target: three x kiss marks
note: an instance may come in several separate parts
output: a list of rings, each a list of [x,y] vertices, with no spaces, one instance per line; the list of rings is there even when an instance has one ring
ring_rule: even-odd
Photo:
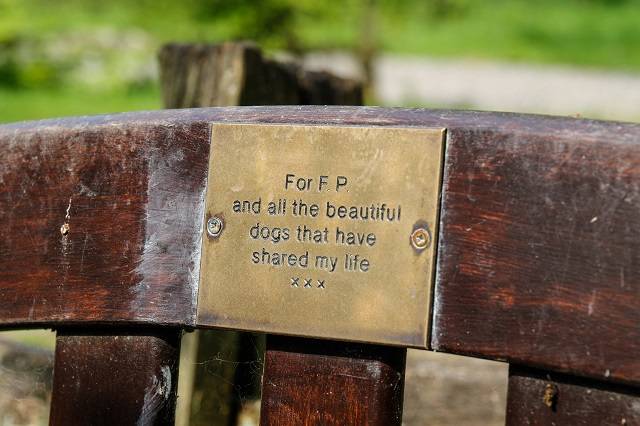
[[[325,289],[325,280],[313,279],[309,279],[303,278],[302,280],[298,277],[292,277],[290,282],[291,287],[314,288]]]

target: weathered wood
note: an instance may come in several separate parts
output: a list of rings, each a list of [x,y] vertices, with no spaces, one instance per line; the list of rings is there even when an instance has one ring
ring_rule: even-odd
[[[254,405],[260,399],[261,370],[264,351],[264,336],[249,333],[226,332],[215,330],[197,330],[197,349],[191,356],[191,365],[181,364],[180,385],[186,391],[184,395],[180,393],[179,403],[184,398],[185,405],[180,413],[182,424],[195,426],[200,425],[234,425],[238,423],[238,418],[250,405]],[[183,368],[193,368],[193,379],[183,383],[182,378]],[[185,395],[191,395],[188,400]]]
[[[50,418],[50,425],[112,425],[116,424],[139,425],[173,425],[178,369],[180,331],[172,329],[160,331],[110,330],[87,332],[76,330],[65,330],[57,331],[53,389]]]
[[[362,83],[355,80],[340,78],[323,71],[311,71],[300,68],[296,68],[297,83],[299,88],[298,93],[298,105],[350,105],[357,106],[363,104],[363,88]]]
[[[4,325],[86,321],[193,322],[194,262],[199,252],[201,194],[204,189],[207,128],[210,122],[244,122],[355,125],[439,126],[448,128],[431,347],[437,350],[506,360],[612,381],[640,384],[640,309],[640,175],[640,125],[509,114],[342,107],[249,107],[154,112],[0,125],[0,147],[5,155],[0,173],[4,183],[0,190],[0,233],[4,236],[0,253],[0,319]],[[70,229],[67,239],[59,234],[72,193]],[[141,181],[131,178],[133,170],[143,170]]]
[[[194,368],[191,383],[181,383],[180,386],[188,391],[191,396],[189,400],[184,400],[185,407],[180,407],[183,424],[198,426],[202,425],[223,426],[236,424],[241,400],[255,395],[233,381],[237,371],[248,367],[244,364],[239,363],[239,357],[244,348],[239,347],[238,342],[244,333],[238,333],[215,330],[196,330],[196,338],[195,353],[190,356],[193,366],[182,365],[181,368]]]
[[[511,426],[532,425],[632,425],[640,424],[640,389],[618,385],[604,384],[600,382],[516,366],[510,366],[506,424]]]
[[[428,351],[408,350],[405,377],[405,383],[403,403],[403,426],[419,426],[430,425],[453,426],[461,425],[504,426],[508,376],[508,364],[492,361]]]
[[[98,322],[139,322],[177,324],[194,324],[203,201],[207,169],[209,128],[206,122],[154,123],[140,121],[98,124],[87,118],[70,125],[22,124],[16,132],[11,126],[1,129],[0,146],[3,156],[0,166],[0,305],[0,324],[47,324],[91,321]]]
[[[640,326],[640,191],[640,134],[637,127],[581,121],[521,117],[501,126],[491,120],[476,128],[449,129],[444,179],[437,281],[435,291],[432,348],[438,350],[501,359],[582,374],[596,378],[640,383]]]
[[[338,343],[305,339],[269,336],[267,340],[267,352],[263,380],[261,425],[303,424],[308,425],[400,425],[402,417],[402,398],[404,383],[404,368],[407,349],[348,343]]]
[[[168,108],[179,108],[246,105],[290,105],[313,104],[362,105],[362,84],[356,81],[338,78],[328,73],[306,71],[295,63],[285,63],[264,57],[260,49],[249,43],[229,42],[215,45],[203,44],[166,44],[159,53],[161,84],[164,105]]]
[[[192,406],[195,401],[193,397],[193,385],[197,372],[197,358],[198,342],[199,338],[196,335],[197,329],[192,332],[184,333],[181,340],[180,357],[179,363],[180,367],[177,393],[181,396],[177,400],[176,405],[175,426],[190,426],[190,417],[192,410]]]

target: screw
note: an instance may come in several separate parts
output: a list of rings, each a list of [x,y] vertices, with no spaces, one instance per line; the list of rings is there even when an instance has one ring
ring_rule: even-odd
[[[207,232],[210,237],[215,238],[219,237],[222,231],[224,225],[222,220],[220,218],[213,216],[208,219],[207,224]]]
[[[546,406],[555,411],[555,407],[557,402],[558,394],[558,387],[553,384],[546,384],[544,391],[543,397],[543,401]]]
[[[422,250],[428,247],[431,241],[431,237],[428,230],[423,228],[415,229],[411,235],[411,243],[416,250]]]

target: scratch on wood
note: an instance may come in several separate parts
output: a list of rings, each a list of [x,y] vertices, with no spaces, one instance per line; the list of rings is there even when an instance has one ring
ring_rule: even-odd
[[[165,365],[161,367],[161,372],[160,377],[154,375],[152,379],[152,384],[146,389],[142,409],[139,418],[137,422],[137,426],[144,426],[154,424],[157,415],[169,400],[171,395],[172,386],[171,375],[171,370],[169,366]]]

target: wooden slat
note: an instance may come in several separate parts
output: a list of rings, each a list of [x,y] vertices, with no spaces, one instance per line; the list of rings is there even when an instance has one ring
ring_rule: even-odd
[[[406,349],[347,343],[340,343],[285,337],[268,336],[264,370],[261,415],[261,425],[373,425],[388,426],[401,425]]]
[[[88,119],[54,125],[27,124],[19,131],[0,129],[0,146],[3,153],[0,168],[0,307],[0,324],[70,323],[83,321],[114,322],[193,323],[199,261],[199,243],[208,152],[208,126],[204,123],[184,123],[176,125],[151,124],[143,121],[98,124]]]
[[[543,371],[511,366],[509,381],[506,424],[510,426],[535,425],[635,425],[640,424],[640,390],[619,385],[604,384],[591,380],[587,380]]]
[[[446,158],[437,279],[435,291],[432,345],[435,350],[475,355],[552,368],[598,378],[640,383],[640,326],[640,132],[636,129],[631,139],[612,124],[604,134],[590,133],[590,122],[575,121],[561,132],[548,128],[543,118],[531,118],[532,129],[508,128],[450,130]]]
[[[180,332],[171,328],[161,331],[109,330],[97,331],[62,330],[57,333],[53,387],[50,418],[50,426],[65,425],[173,425],[177,384]]]
[[[244,122],[447,127],[448,134],[431,345],[436,350],[500,359],[614,381],[640,384],[640,309],[640,151],[640,125],[509,114],[342,107],[247,107],[137,113],[0,126],[0,146],[5,154],[0,171],[0,233],[4,236],[0,253],[0,320],[7,325],[57,321],[125,321],[190,323],[193,319],[194,276],[203,185],[208,122]],[[59,233],[72,194],[69,245]],[[133,170],[144,170],[141,181],[123,177]],[[165,176],[157,185],[150,177]],[[183,160],[171,155],[181,151]]]

